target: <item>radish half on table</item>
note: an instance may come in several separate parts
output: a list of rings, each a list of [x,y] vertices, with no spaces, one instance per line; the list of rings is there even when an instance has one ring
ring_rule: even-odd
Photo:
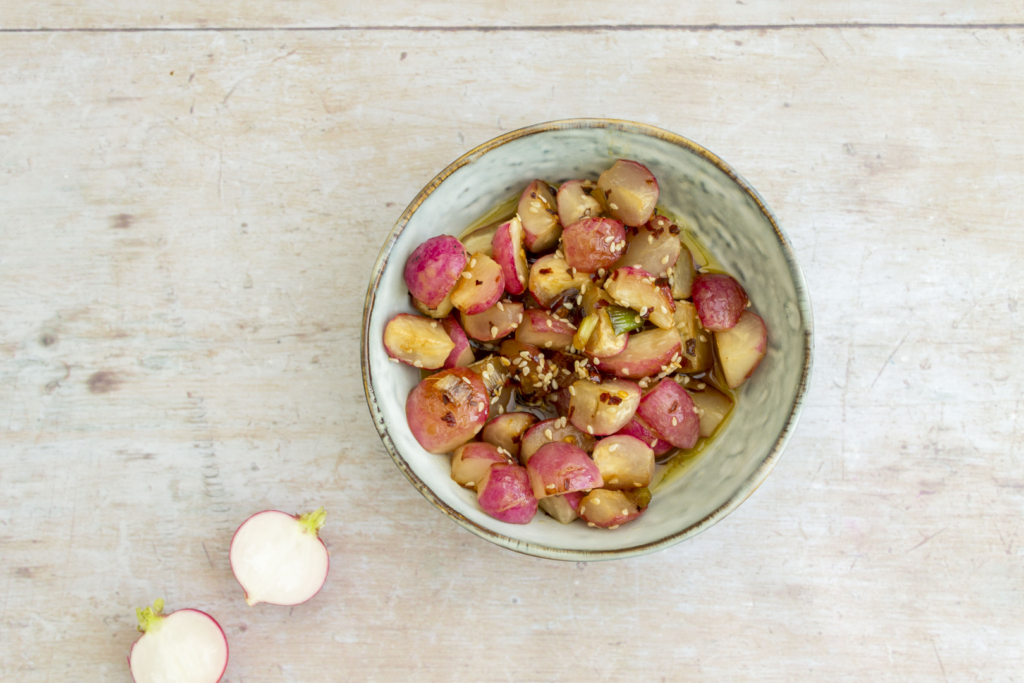
[[[272,510],[260,512],[247,519],[236,531],[231,543],[229,558],[233,573],[244,591],[247,604],[251,606],[261,603],[289,606],[306,602],[319,592],[326,580],[329,568],[329,552],[317,534],[324,524],[326,513],[322,507],[312,513],[294,515]]]
[[[228,657],[227,639],[218,623],[209,615],[196,609],[183,609],[163,615],[164,601],[158,598],[153,606],[137,610],[140,631],[144,634],[131,648],[128,658],[132,679],[138,683],[216,683],[221,680],[227,665]]]

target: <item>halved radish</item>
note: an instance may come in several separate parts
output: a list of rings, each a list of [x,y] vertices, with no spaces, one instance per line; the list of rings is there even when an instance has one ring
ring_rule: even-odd
[[[578,491],[554,496],[549,496],[539,500],[538,504],[541,509],[550,516],[558,521],[562,524],[568,524],[578,518],[577,509],[581,500],[585,495],[582,491]]]
[[[712,347],[712,333],[703,329],[695,307],[692,303],[684,301],[677,301],[674,319],[675,326],[679,334],[682,346],[682,371],[688,373],[697,373],[705,371],[712,367],[714,363],[714,353]]]
[[[470,365],[475,361],[475,356],[472,348],[464,331],[454,317],[449,316],[443,319],[441,323],[445,331],[449,336],[455,346],[444,363],[443,368],[462,367]]]
[[[723,274],[701,274],[694,280],[692,293],[693,301],[703,327],[714,332],[727,330],[736,325],[748,302],[747,296],[741,285],[731,276]]]
[[[429,452],[439,454],[448,452],[469,440],[483,428],[488,416],[488,392],[480,376],[467,367],[443,370],[421,381],[410,393],[406,403],[406,415],[409,428],[422,447]]]
[[[636,414],[658,434],[663,436],[667,441],[678,448],[689,449],[695,445],[699,435],[699,416],[690,395],[674,381],[664,380],[642,397]]]
[[[568,351],[572,344],[577,328],[561,318],[541,309],[527,309],[524,313],[522,322],[515,332],[516,340],[541,348]]]
[[[638,267],[656,276],[668,278],[671,272],[675,267],[683,247],[679,237],[679,228],[668,219],[661,216],[655,216],[645,225],[627,230],[627,248],[625,253],[611,268],[616,269],[629,266]]]
[[[452,304],[462,312],[468,315],[480,313],[497,303],[504,291],[504,279],[501,267],[490,258],[481,252],[471,255],[467,268],[462,273],[451,293]]]
[[[243,589],[248,606],[264,603],[285,606],[297,605],[307,601],[319,592],[326,580],[330,564],[328,550],[318,535],[327,515],[322,507],[311,513],[294,515],[274,510],[263,511],[250,517],[236,530],[230,545],[229,560],[234,576]]]
[[[570,492],[601,488],[603,484],[600,471],[584,450],[574,445],[562,442],[553,442],[541,446],[530,458],[526,466],[534,496],[538,499]]]
[[[621,491],[601,489],[592,491],[581,500],[578,510],[580,517],[592,527],[614,529],[638,517],[641,513],[635,503]]]
[[[644,166],[634,161],[620,159],[599,177],[598,186],[605,196],[610,215],[630,226],[639,226],[649,221],[654,211],[659,195],[659,186],[653,174]]]
[[[531,427],[524,433],[521,443],[519,457],[521,464],[526,465],[539,448],[549,443],[565,443],[579,447],[588,453],[594,448],[595,438],[579,430],[568,422],[566,417],[545,420],[537,423]]]
[[[413,296],[429,308],[437,308],[451,291],[464,269],[468,260],[465,248],[459,240],[452,236],[440,235],[429,239],[416,248],[407,261],[404,273],[405,281]]]
[[[413,305],[418,311],[424,315],[434,319],[441,319],[447,317],[451,312],[453,308],[451,301],[450,292],[436,308],[429,307],[425,304],[412,296],[412,301]]]
[[[479,442],[469,442],[455,449],[451,458],[451,477],[459,486],[476,490],[476,485],[482,481],[487,470],[493,463],[511,463],[510,457],[500,452],[498,448],[489,443]]]
[[[540,253],[548,250],[555,246],[562,231],[558,218],[555,198],[552,190],[544,180],[534,180],[524,190],[518,203],[517,210],[525,235],[525,247],[533,253]]]
[[[653,451],[656,458],[664,455],[675,449],[665,438],[660,436],[643,421],[640,417],[635,415],[632,420],[616,433],[616,434],[631,436],[636,438],[648,445]]]
[[[597,442],[593,452],[593,459],[601,474],[604,481],[604,488],[615,490],[638,488],[649,486],[654,473],[655,457],[653,449],[647,444],[635,437],[620,434],[607,437]]]
[[[524,234],[521,221],[517,216],[500,225],[495,233],[492,243],[492,259],[502,268],[505,290],[512,295],[518,295],[526,291],[526,287],[529,270],[524,249]]]
[[[567,226],[583,218],[600,216],[603,211],[599,198],[599,193],[595,193],[596,183],[590,180],[572,180],[564,183],[559,187],[556,198],[559,218],[563,226]]]
[[[753,372],[766,354],[768,333],[763,320],[751,311],[743,311],[736,325],[728,330],[715,333],[715,340],[718,351],[718,356],[727,382],[730,389],[740,386]]]
[[[641,268],[630,266],[613,271],[605,283],[605,291],[621,306],[639,311],[642,317],[649,317],[650,322],[663,329],[670,329],[674,327],[674,318],[675,304],[666,278],[658,278]]]
[[[586,273],[575,271],[569,266],[565,259],[555,254],[550,254],[540,258],[531,266],[528,285],[530,293],[540,306],[547,309],[552,308],[561,295],[570,290],[582,291],[583,286],[590,284],[590,279]]]
[[[384,345],[390,357],[412,366],[425,369],[437,369],[443,367],[456,345],[443,326],[437,321],[409,314],[398,314],[386,325],[384,333]]]
[[[491,419],[511,408],[513,403],[512,398],[513,389],[510,380],[512,374],[499,356],[490,355],[466,367],[481,377],[486,390],[490,408],[487,419]]]
[[[506,300],[499,301],[485,311],[472,315],[462,314],[462,320],[466,333],[475,340],[488,342],[503,338],[514,332],[523,316],[524,306],[520,303]]]
[[[673,298],[679,300],[690,298],[692,294],[692,285],[697,273],[692,254],[686,246],[682,245],[679,257],[673,270],[669,273],[669,277]]]
[[[591,435],[600,436],[613,434],[626,425],[634,415],[641,400],[641,389],[636,383],[626,380],[616,379],[597,384],[588,380],[579,380],[573,383],[571,391],[572,395],[570,403],[569,419],[575,427]]]
[[[681,344],[678,332],[674,327],[670,329],[652,329],[644,332],[631,334],[626,348],[619,354],[601,360],[600,368],[602,372],[613,374],[618,377],[636,379],[670,373],[679,367]]]
[[[489,421],[482,431],[481,436],[484,441],[498,447],[502,448],[516,458],[520,456],[520,447],[525,434],[538,420],[536,416],[531,413],[523,412],[511,412],[499,416]]]
[[[136,610],[139,623],[138,630],[144,634],[132,645],[128,658],[131,676],[136,683],[165,683],[171,681],[186,683],[217,683],[223,677],[228,661],[228,643],[222,628],[212,616],[199,610],[183,609],[164,615],[164,601],[158,598],[152,607]]]
[[[621,256],[625,247],[625,229],[620,221],[608,218],[584,218],[565,227],[562,237],[565,259],[569,266],[586,273],[595,273],[602,269],[610,268]]]
[[[606,309],[612,305],[612,297],[600,287],[589,287],[583,295],[582,306],[587,317],[594,316],[583,350],[590,358],[601,359],[617,355],[627,348],[629,333],[616,334]],[[578,328],[583,331],[587,322],[585,318]],[[574,344],[578,347],[578,338]]]
[[[710,437],[725,419],[733,407],[733,402],[731,398],[708,383],[703,381],[689,380],[682,385],[688,392],[697,408],[700,421],[700,437]]]
[[[485,513],[501,521],[514,524],[527,524],[536,515],[537,501],[531,489],[530,482],[526,469],[518,465],[503,463],[491,464],[477,488],[479,505]]]

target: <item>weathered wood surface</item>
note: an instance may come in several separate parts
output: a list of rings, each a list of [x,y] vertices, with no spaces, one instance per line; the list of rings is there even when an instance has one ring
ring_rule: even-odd
[[[226,681],[865,681],[1021,681],[1024,634],[1024,404],[1024,225],[1024,30],[791,29],[786,31],[480,32],[417,31],[8,33],[0,42],[0,680],[128,681],[125,654],[135,638],[133,608],[157,597],[211,611],[226,629],[232,649]],[[705,144],[741,171],[775,209],[794,244],[812,295],[817,335],[816,369],[800,428],[773,474],[735,513],[705,533],[665,552],[631,561],[574,565],[521,557],[472,536],[444,518],[410,487],[388,458],[369,420],[359,379],[358,342],[365,282],[381,242],[409,199],[442,167],[476,143],[529,123],[573,116],[612,116],[657,124]],[[323,503],[331,512],[324,535],[334,559],[330,581],[316,600],[293,609],[245,606],[225,560],[231,532],[249,513],[268,507],[299,511]],[[112,2],[53,15],[69,23],[136,21]],[[3,8],[5,25],[32,15],[28,4]],[[1020,9],[995,3],[990,21]],[[140,26],[163,11],[137,8]]]

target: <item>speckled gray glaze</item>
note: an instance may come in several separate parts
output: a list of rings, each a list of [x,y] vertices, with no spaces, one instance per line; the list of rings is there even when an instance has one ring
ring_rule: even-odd
[[[813,323],[803,279],[787,240],[763,201],[734,171],[705,149],[672,133],[639,123],[599,119],[579,119],[541,124],[509,133],[469,152],[440,173],[410,204],[385,242],[371,277],[364,312],[362,364],[369,408],[385,446],[401,470],[421,493],[462,526],[486,539],[522,553],[563,560],[592,560],[628,557],[662,549],[702,531],[736,508],[768,475],[794,429],[810,373]],[[531,524],[519,526],[496,521],[479,510],[474,494],[455,485],[450,479],[448,457],[429,454],[418,445],[407,426],[404,409],[407,395],[419,380],[416,369],[389,362],[381,341],[386,322],[398,312],[413,312],[403,278],[404,263],[413,250],[429,237],[443,233],[455,235],[536,177],[555,182],[573,178],[595,178],[617,158],[635,159],[649,167],[660,183],[660,207],[688,221],[696,236],[743,285],[769,329],[769,351],[752,378],[743,385],[735,416],[689,470],[656,489],[651,506],[639,520],[612,531],[592,529],[579,522],[564,526],[540,512]]]

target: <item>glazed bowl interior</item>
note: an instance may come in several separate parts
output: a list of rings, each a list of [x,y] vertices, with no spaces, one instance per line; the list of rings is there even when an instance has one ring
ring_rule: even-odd
[[[363,373],[371,413],[387,449],[411,482],[432,502],[461,525],[484,538],[519,552],[556,559],[595,560],[643,554],[676,543],[715,523],[742,502],[768,474],[794,427],[809,373],[811,356],[811,316],[803,281],[789,245],[767,207],[743,180],[708,151],[674,134],[638,123],[584,119],[543,124],[507,134],[475,149],[449,166],[416,197],[386,240],[368,289],[363,332]],[[554,183],[574,178],[595,178],[618,158],[634,159],[648,166],[660,183],[659,207],[686,221],[696,238],[742,283],[769,330],[769,351],[756,372],[741,388],[735,412],[728,424],[683,474],[656,487],[650,507],[638,520],[612,531],[594,529],[578,522],[564,526],[540,511],[529,525],[512,525],[497,521],[479,510],[474,492],[459,487],[450,479],[449,457],[430,454],[418,445],[404,417],[406,397],[420,379],[417,369],[389,362],[382,341],[385,324],[397,313],[414,312],[403,277],[404,265],[411,252],[427,238],[444,233],[458,236],[465,228],[538,177]]]

